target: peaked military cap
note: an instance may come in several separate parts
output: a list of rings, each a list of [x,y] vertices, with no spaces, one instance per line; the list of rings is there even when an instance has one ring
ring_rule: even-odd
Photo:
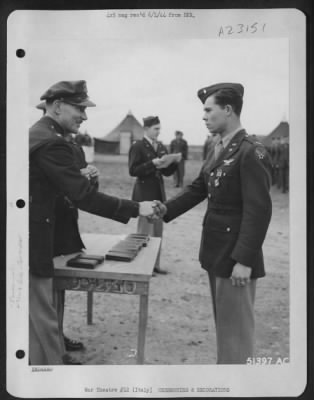
[[[37,105],[36,106],[37,109],[41,110],[46,111],[46,104],[44,101],[42,102]]]
[[[150,117],[143,118],[144,127],[150,127],[154,125],[160,124],[160,121],[158,116],[148,116]]]
[[[207,98],[212,95],[216,92],[221,89],[233,89],[236,93],[242,97],[243,97],[244,92],[244,88],[241,84],[237,83],[218,83],[198,90],[197,94],[203,104],[204,104]]]
[[[62,81],[55,84],[50,87],[40,98],[40,100],[54,100],[56,99],[63,100],[68,103],[75,105],[83,106],[88,107],[92,107],[96,105],[88,99],[86,81],[82,80],[78,81]]]

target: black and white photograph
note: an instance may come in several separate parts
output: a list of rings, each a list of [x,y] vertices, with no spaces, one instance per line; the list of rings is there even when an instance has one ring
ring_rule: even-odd
[[[295,9],[234,10],[120,9],[114,10],[17,10],[8,17],[7,34],[7,385],[10,395],[25,397],[164,397],[249,397],[301,395],[306,385],[306,182],[306,141],[305,15]]]

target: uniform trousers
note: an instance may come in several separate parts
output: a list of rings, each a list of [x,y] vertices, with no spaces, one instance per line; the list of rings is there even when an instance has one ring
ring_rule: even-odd
[[[60,331],[56,309],[54,305],[53,292],[53,279],[36,276],[30,273],[29,276],[29,357],[31,365],[54,365],[63,364],[63,356],[65,352],[64,344],[62,336],[62,331]]]
[[[152,237],[158,237],[162,238],[163,232],[163,221],[162,219],[158,219],[154,220],[151,222],[145,217],[139,216],[138,219],[137,232],[139,233],[146,234]],[[155,269],[159,269],[160,265],[161,247],[156,261]]]
[[[209,277],[216,328],[217,346],[217,364],[246,364],[249,357],[253,357],[254,353],[254,332],[255,328],[254,313],[254,306],[256,287],[256,279],[250,281],[249,283],[242,287],[233,286],[230,278],[218,278],[209,272]]]
[[[177,168],[174,173],[174,182],[176,186],[182,187],[183,185],[184,176],[185,172],[185,160],[182,159],[177,165]]]
[[[286,167],[284,167],[279,169],[279,174],[282,192],[285,193],[288,191],[289,183],[289,169]]]

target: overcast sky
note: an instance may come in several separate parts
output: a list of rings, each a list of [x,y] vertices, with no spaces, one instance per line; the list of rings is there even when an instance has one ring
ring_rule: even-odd
[[[88,120],[81,127],[82,132],[86,130],[94,137],[104,137],[121,121],[130,110],[139,121],[149,115],[159,115],[162,127],[160,139],[168,144],[173,137],[175,129],[182,130],[189,144],[202,144],[208,133],[202,119],[203,114],[202,105],[196,94],[199,88],[215,83],[226,81],[242,83],[245,87],[242,123],[250,134],[265,135],[275,128],[283,118],[289,119],[289,63],[288,39],[282,38],[259,38],[223,40],[206,36],[197,24],[187,29],[182,20],[175,22],[167,20],[154,27],[157,21],[138,20],[136,26],[131,20],[105,18],[99,19],[92,13],[42,12],[40,16],[36,13],[27,16],[27,53],[29,85],[29,109],[30,123],[34,122],[42,115],[35,107],[44,91],[53,84],[61,80],[86,79],[90,98],[96,103],[97,107],[88,109]],[[198,25],[203,26],[204,21],[200,20]]]

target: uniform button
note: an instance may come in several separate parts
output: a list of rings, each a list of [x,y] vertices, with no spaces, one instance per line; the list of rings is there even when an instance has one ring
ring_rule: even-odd
[[[211,171],[210,176],[214,176],[214,172],[212,172]]]
[[[49,223],[50,223],[50,219],[48,218],[46,218],[46,222]]]
[[[227,232],[230,232],[231,230],[230,226],[229,228],[228,226],[226,229]]]
[[[208,195],[209,200],[210,199],[212,195],[211,194],[210,192]]]

